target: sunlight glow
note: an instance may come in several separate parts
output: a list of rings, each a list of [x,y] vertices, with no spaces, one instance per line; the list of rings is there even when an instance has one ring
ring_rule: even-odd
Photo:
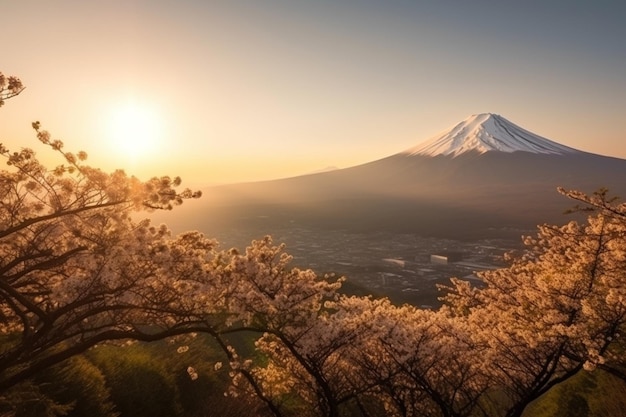
[[[115,152],[122,156],[136,160],[141,159],[157,152],[162,140],[162,124],[160,118],[155,109],[144,103],[131,102],[127,102],[115,108],[112,112],[108,123],[109,129],[109,138],[113,147]]]

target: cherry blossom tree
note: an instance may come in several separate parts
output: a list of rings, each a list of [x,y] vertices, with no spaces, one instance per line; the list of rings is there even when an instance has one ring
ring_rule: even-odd
[[[388,300],[339,295],[339,282],[331,283],[318,277],[310,271],[285,270],[290,257],[280,252],[282,246],[271,246],[271,240],[266,239],[251,246],[243,258],[238,255],[224,266],[228,282],[236,283],[238,289],[230,292],[238,306],[230,305],[226,311],[245,312],[236,318],[245,322],[242,326],[234,326],[233,331],[244,329],[259,334],[255,341],[256,353],[244,357],[225,344],[230,358],[235,393],[255,394],[263,398],[276,416],[293,414],[306,416],[338,416],[350,410],[365,415],[416,416],[470,416],[480,405],[480,400],[489,386],[481,368],[473,365],[482,351],[475,348],[466,323],[452,319],[448,314],[418,309],[409,305],[395,306]],[[264,359],[258,362],[258,354]]]
[[[389,305],[382,312],[386,319],[380,325],[382,332],[371,352],[384,352],[364,363],[379,363],[386,363],[384,370],[374,381],[386,381],[380,386],[386,389],[382,392],[389,415],[408,416],[424,415],[433,416],[472,416],[480,406],[480,401],[489,386],[489,380],[480,367],[475,366],[480,359],[483,352],[481,346],[474,344],[470,328],[465,321],[452,318],[444,311],[423,310],[410,306],[396,307]],[[371,366],[367,370],[376,369]]]
[[[553,387],[585,369],[591,371],[598,365],[617,374],[625,359],[619,351],[626,315],[626,224],[624,205],[612,205],[603,191],[592,197],[567,191],[566,195],[588,203],[596,212],[590,215],[586,224],[571,222],[561,227],[545,225],[540,226],[536,237],[524,239],[529,251],[507,268],[481,273],[486,288],[477,289],[462,281],[455,281],[451,293],[445,298],[450,312],[462,319],[471,327],[475,345],[486,346],[479,364],[491,379],[491,397],[486,394],[485,399],[491,402],[493,415],[520,416],[528,405]]]
[[[312,271],[289,267],[291,257],[284,252],[284,245],[273,245],[270,236],[258,241],[254,241],[243,255],[236,251],[223,252],[214,258],[212,273],[214,279],[222,289],[226,317],[220,317],[224,324],[215,323],[215,328],[220,330],[214,336],[220,340],[229,360],[235,387],[241,388],[244,392],[259,395],[275,415],[283,415],[285,397],[292,395],[300,396],[303,404],[316,406],[300,409],[305,415],[318,408],[326,415],[334,415],[338,396],[320,369],[320,361],[330,361],[329,350],[323,354],[310,343],[321,341],[311,340],[310,335],[318,335],[317,329],[324,324],[324,302],[336,298],[341,281],[319,276]],[[243,356],[228,343],[226,336],[231,332],[251,332],[258,335],[255,344],[258,351],[264,354],[270,362],[266,367],[258,367],[250,357]],[[326,326],[326,329],[344,334],[349,332],[345,326]],[[314,400],[304,393],[304,385],[312,388],[319,396]]]
[[[63,163],[51,170],[42,164],[30,148],[12,152],[0,145],[0,153],[10,168],[0,171],[0,336],[3,340],[0,355],[0,389],[4,389],[37,373],[104,340],[124,339],[151,340],[191,331],[204,321],[186,295],[204,279],[204,264],[215,243],[194,231],[173,238],[166,226],[154,227],[147,221],[134,222],[131,213],[143,210],[170,209],[187,199],[201,196],[187,189],[179,192],[180,178],[160,177],[143,182],[120,171],[108,174],[84,164],[87,154],[66,152],[61,141],[55,140],[35,122],[33,126],[40,141],[61,155]]]
[[[476,287],[456,279],[444,297],[445,306],[438,311],[428,311],[409,306],[395,306],[385,299],[337,296],[335,288],[326,288],[323,295],[314,274],[304,281],[300,271],[291,276],[299,286],[284,276],[287,254],[279,256],[277,247],[257,248],[225,269],[238,287],[230,292],[237,305],[231,304],[227,310],[245,312],[236,319],[245,319],[249,329],[263,335],[256,342],[257,353],[263,353],[263,362],[240,357],[233,350],[231,360],[236,385],[248,387],[273,407],[275,415],[284,415],[281,404],[296,399],[302,415],[337,416],[344,409],[358,409],[362,415],[378,415],[382,409],[387,416],[521,416],[528,405],[554,387],[581,372],[601,368],[623,378],[624,361],[622,336],[626,317],[626,206],[613,204],[603,192],[591,197],[567,191],[568,196],[584,202],[594,211],[585,223],[571,222],[563,226],[540,226],[536,237],[524,239],[528,249],[507,268],[480,273],[485,286]]]
[[[14,97],[20,94],[25,88],[22,83],[20,79],[14,76],[6,76],[0,71],[0,107],[4,104],[7,99]]]
[[[282,245],[274,246],[270,237],[255,242],[242,254],[234,250],[216,253],[210,262],[211,290],[206,293],[219,294],[211,303],[222,311],[211,316],[213,335],[221,344],[229,360],[234,384],[231,394],[253,394],[262,399],[274,415],[281,416],[297,410],[298,415],[335,416],[352,409],[364,415],[420,416],[521,415],[526,406],[556,385],[583,370],[599,366],[619,373],[624,359],[617,349],[624,318],[623,294],[624,221],[619,215],[607,216],[615,207],[607,205],[602,212],[590,217],[586,224],[571,223],[561,227],[542,225],[536,238],[527,238],[528,251],[508,268],[482,273],[485,286],[479,289],[457,279],[445,298],[446,306],[438,311],[421,310],[411,306],[393,306],[389,301],[339,295],[341,280],[333,282],[310,271],[287,268],[291,259]],[[255,352],[238,352],[229,343],[227,335],[243,331],[256,335]]]

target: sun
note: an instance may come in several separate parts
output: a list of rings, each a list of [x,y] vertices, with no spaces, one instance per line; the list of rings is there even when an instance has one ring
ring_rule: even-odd
[[[162,121],[154,107],[147,104],[134,101],[129,101],[116,106],[112,111],[108,122],[109,132],[109,138],[116,153],[134,161],[150,156],[156,153],[159,149],[163,135],[162,130]]]

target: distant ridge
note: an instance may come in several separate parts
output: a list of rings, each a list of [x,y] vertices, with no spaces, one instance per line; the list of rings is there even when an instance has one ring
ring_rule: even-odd
[[[442,133],[422,143],[403,152],[410,155],[436,156],[441,155],[457,156],[467,152],[475,152],[482,153],[495,151],[510,153],[519,151],[540,154],[569,154],[581,151],[560,144],[535,134],[522,128],[499,115],[490,113],[483,113],[473,115]]]
[[[302,174],[305,175],[317,174],[321,173],[334,171],[339,169],[341,169],[335,166],[328,166],[323,168],[308,172],[309,173]]]

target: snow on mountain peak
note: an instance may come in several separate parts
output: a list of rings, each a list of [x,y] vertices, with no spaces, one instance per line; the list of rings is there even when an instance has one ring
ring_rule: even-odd
[[[429,156],[446,155],[457,156],[463,153],[472,151],[480,153],[495,151],[511,153],[518,151],[545,154],[564,154],[578,152],[577,150],[555,142],[537,135],[518,126],[499,115],[490,113],[483,113],[471,116],[450,129],[422,143],[403,152],[404,154]]]

